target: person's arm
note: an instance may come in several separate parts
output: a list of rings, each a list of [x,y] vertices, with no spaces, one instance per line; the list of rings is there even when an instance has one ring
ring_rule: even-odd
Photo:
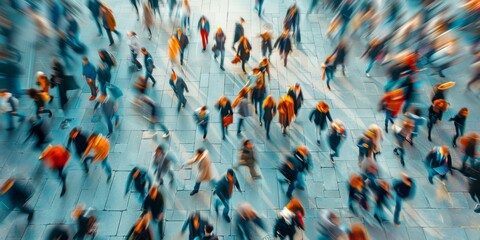
[[[129,191],[132,180],[133,180],[132,177],[134,170],[132,170],[128,176],[126,183],[126,186],[125,195],[127,195]]]
[[[183,81],[183,84],[186,91],[188,94],[189,90],[188,87],[185,81]],[[183,79],[182,78],[182,80],[183,80]]]
[[[326,114],[327,117],[330,122],[332,122],[332,118],[330,113],[329,110]],[[383,135],[381,138],[383,139]]]
[[[310,123],[311,122],[316,110],[315,108],[314,110],[312,110],[310,114],[308,120],[309,118]]]
[[[186,229],[190,223],[190,217],[188,217],[185,221],[183,225],[181,230],[181,234],[185,234],[184,233]]]
[[[234,176],[234,183],[236,188],[241,192],[242,192],[241,188],[240,187],[239,182],[236,176]]]
[[[88,142],[87,148],[86,148],[82,157],[82,160],[84,160],[87,155],[88,155],[91,150],[93,144],[89,143]]]

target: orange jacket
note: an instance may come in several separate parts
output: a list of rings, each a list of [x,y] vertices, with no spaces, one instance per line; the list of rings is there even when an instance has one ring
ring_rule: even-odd
[[[101,135],[99,135],[90,141],[85,151],[84,156],[85,157],[89,154],[92,149],[96,152],[93,156],[93,161],[102,161],[106,159],[108,157],[109,153],[110,145],[109,140],[105,137]]]
[[[50,146],[46,148],[39,158],[41,160],[43,160],[46,165],[53,169],[60,169],[64,167],[67,163],[68,162],[70,157],[70,153],[61,145],[56,145],[58,146]]]

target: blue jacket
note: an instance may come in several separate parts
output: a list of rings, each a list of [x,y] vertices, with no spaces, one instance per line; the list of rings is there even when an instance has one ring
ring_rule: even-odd
[[[88,64],[83,65],[82,70],[82,74],[86,79],[90,79],[95,80],[96,76],[96,70],[94,66],[91,62],[86,63]]]

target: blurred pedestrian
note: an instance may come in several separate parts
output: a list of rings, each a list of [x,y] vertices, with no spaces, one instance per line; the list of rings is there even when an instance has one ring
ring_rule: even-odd
[[[342,25],[339,31],[337,36],[340,38],[342,38],[347,29],[348,26],[352,18],[355,10],[355,6],[353,6],[353,1],[351,0],[348,0],[344,1],[340,9],[339,16],[342,23]]]
[[[97,89],[95,79],[96,81],[96,74],[95,66],[91,63],[87,57],[83,57],[82,60],[83,67],[82,68],[82,77],[87,83],[89,87],[91,92],[91,97],[88,99],[91,101],[95,100],[97,96]]]
[[[150,78],[152,81],[153,82],[152,87],[154,87],[156,83],[156,81],[153,76],[153,71],[156,66],[154,64],[153,59],[150,53],[144,48],[142,48],[141,51],[144,56],[144,64],[146,71],[145,76],[145,80],[147,80]]]
[[[152,37],[152,33],[151,28],[154,27],[154,15],[155,9],[152,10],[151,6],[145,2],[143,4],[143,8],[144,24],[148,31],[149,35],[149,39],[150,41]],[[158,0],[153,0],[153,2],[156,2],[158,8]]]
[[[373,140],[375,137],[375,132],[374,132],[367,128],[359,138],[356,144],[358,148],[359,152],[358,157],[358,161],[359,167],[363,161],[367,158],[372,156],[373,150]]]
[[[26,138],[23,143],[26,143],[30,137],[34,135],[37,139],[35,146],[38,149],[43,149],[43,145],[51,141],[51,140],[48,136],[51,128],[50,124],[45,121],[46,120],[40,119],[34,120],[32,117],[29,121],[31,125]]]
[[[321,214],[319,220],[319,228],[318,228],[320,235],[320,240],[335,239],[333,240],[340,239],[345,239],[346,235],[346,233],[340,223],[340,217],[337,216],[334,212],[330,211],[326,211],[324,210]]]
[[[392,197],[390,193],[390,187],[387,182],[379,179],[375,181],[374,180],[375,186],[375,201],[374,218],[379,222],[377,223],[382,224],[385,220],[384,207],[389,208],[389,201]]]
[[[263,119],[266,131],[266,135],[268,140],[270,139],[270,129],[271,123],[277,112],[277,109],[275,100],[274,100],[272,95],[268,95],[265,99],[262,104],[262,108],[264,113],[263,115]]]
[[[175,36],[179,44],[180,48],[180,64],[183,65],[184,56],[186,47],[188,46],[189,42],[189,41],[188,37],[184,34],[180,28],[177,29],[177,33]]]
[[[67,86],[65,70],[65,66],[56,58],[52,58],[51,64],[52,70],[51,82],[53,87],[57,87],[60,105],[61,108],[65,111],[67,103],[68,103]]]
[[[101,162],[102,167],[104,168],[107,175],[107,183],[111,181],[112,175],[112,169],[108,161],[108,157],[110,149],[110,143],[108,139],[100,134],[95,133],[91,133],[87,140],[88,144],[86,148],[82,157],[82,161],[89,161],[89,160],[93,163],[97,162]],[[91,153],[93,149],[93,155]]]
[[[264,3],[264,0],[259,0],[255,1],[258,3],[256,4],[255,8],[258,12],[258,17],[261,18],[261,16],[263,13],[264,9],[262,8]]]
[[[278,102],[277,108],[279,115],[279,122],[281,125],[282,129],[282,133],[285,137],[287,127],[288,127],[295,117],[295,113],[294,108],[295,110],[295,104],[293,99],[289,95],[285,95],[279,99],[279,104]]]
[[[478,142],[480,139],[480,135],[475,132],[468,132],[461,138],[460,139],[461,148],[460,152],[464,154],[462,158],[462,170],[465,170],[466,166],[466,162],[470,159],[470,164],[473,168],[476,162],[476,157],[478,156],[477,149],[476,151]]]
[[[154,237],[152,232],[149,226],[152,215],[150,213],[146,213],[148,214],[141,215],[134,225],[129,231],[126,236],[127,236],[126,239],[131,240],[154,240]]]
[[[0,195],[3,199],[8,200],[8,204],[13,208],[10,209],[18,208],[22,213],[29,214],[27,219],[29,223],[32,220],[34,215],[34,210],[26,204],[32,196],[33,192],[28,189],[24,186],[17,182],[16,178],[8,178],[3,184],[0,188]]]
[[[208,125],[210,118],[210,111],[206,109],[208,108],[206,106],[202,106],[204,107],[199,108],[194,111],[194,119],[201,130],[202,133],[203,131],[203,141],[205,141],[207,136],[208,130]]]
[[[239,160],[233,167],[234,170],[238,170],[239,166],[244,166],[248,167],[251,176],[253,180],[261,179],[261,175],[257,173],[256,168],[257,163],[258,165],[258,160],[256,156],[253,144],[250,140],[246,139],[248,140],[244,140],[238,152],[239,158]]]
[[[406,118],[413,122],[414,125],[413,128],[412,132],[409,138],[410,138],[410,143],[413,147],[413,139],[418,136],[419,128],[420,126],[425,125],[426,121],[426,120],[423,116],[423,115],[422,111],[418,108],[411,108],[405,115]]]
[[[86,209],[85,205],[81,204],[81,205],[76,206],[71,215],[73,221],[75,221],[77,226],[77,231],[73,238],[76,239],[83,239],[87,236],[91,236],[92,239],[94,239],[97,233],[97,218],[93,215],[92,210],[91,208],[87,209]]]
[[[67,25],[68,23],[66,31],[67,35],[67,38],[70,43],[71,44],[76,47],[83,45],[80,41],[79,38],[79,25],[77,21],[71,14],[68,14],[66,15]]]
[[[291,40],[290,41],[289,29],[285,29],[282,34],[278,37],[276,41],[275,40],[274,48],[278,48],[279,53],[281,57],[284,61],[284,67],[288,66],[287,65],[287,62],[288,56],[293,50]]]
[[[177,76],[174,70],[172,69],[171,79],[170,77],[169,83],[178,99],[177,112],[179,112],[181,108],[181,107],[185,108],[187,101],[184,95],[185,90],[188,94],[189,91],[187,86],[183,78]]]
[[[457,146],[456,141],[457,143],[457,138],[463,136],[465,129],[466,118],[468,117],[469,113],[469,112],[468,108],[464,107],[459,110],[459,111],[454,117],[449,119],[449,121],[453,121],[455,128],[455,134],[452,141],[452,146],[455,148]]]
[[[149,128],[152,133],[152,137],[156,135],[156,125],[159,125],[160,129],[165,133],[161,137],[165,139],[170,136],[170,132],[166,126],[162,123],[162,121],[161,117],[159,113],[159,107],[153,99],[144,94],[142,95],[141,96],[141,100],[145,103],[151,108],[149,122],[150,120]]]
[[[285,239],[288,237],[291,240],[293,240],[297,230],[296,229],[297,227],[303,230],[305,229],[305,226],[303,218],[305,215],[305,210],[303,206],[300,201],[296,198],[292,198],[288,204],[281,210],[276,220],[273,231],[274,238]]]
[[[64,195],[67,189],[66,186],[66,175],[63,171],[70,158],[70,154],[62,145],[52,146],[50,145],[42,152],[39,158],[45,165],[54,171],[58,172],[58,174],[61,180],[62,186],[60,197]]]
[[[107,86],[110,85],[111,77],[110,67],[106,64],[100,61],[96,70],[99,86],[99,88],[100,94],[106,96],[107,94]],[[98,102],[97,103],[94,108],[95,109],[96,109]]]
[[[348,52],[348,48],[346,40],[342,40],[337,46],[332,54],[333,55],[335,55],[334,62],[333,61],[334,67],[335,70],[337,66],[340,65],[342,66],[342,73],[344,77],[346,74],[345,69],[346,71],[345,62],[346,64],[346,59]]]
[[[384,56],[385,41],[382,40],[378,38],[374,38],[369,44],[367,49],[366,50],[362,55],[362,57],[367,57],[370,62],[369,63],[366,70],[366,76],[368,77],[372,76],[369,73],[373,67],[376,61],[380,59]]]
[[[160,239],[164,239],[164,229],[165,213],[164,215],[165,207],[165,200],[163,194],[158,190],[156,186],[152,186],[149,191],[147,196],[143,202],[142,209],[143,213],[141,214],[143,215],[151,213],[151,215],[154,221],[158,222],[158,228]]]
[[[224,96],[220,98],[220,100],[215,104],[215,108],[219,109],[220,115],[220,121],[222,132],[222,139],[225,139],[225,136],[228,135],[228,125],[230,125],[233,121],[233,111],[232,106],[229,99]]]
[[[139,20],[139,16],[138,3],[136,3],[141,1],[136,0],[130,0],[130,2],[135,9],[137,17],[137,21]]]
[[[232,48],[235,52],[236,51],[235,46],[236,43],[239,42],[244,35],[244,25],[245,21],[242,17],[241,19],[240,17],[239,22],[235,23],[234,37],[233,39]]]
[[[53,225],[53,227],[50,227],[50,231],[47,233],[46,240],[70,240],[72,239],[70,231],[68,227],[65,226],[67,225]]]
[[[195,156],[191,159],[186,161],[183,166],[190,165],[197,163],[198,171],[198,173],[195,185],[193,190],[190,194],[190,196],[196,195],[195,194],[199,191],[201,183],[207,181],[211,183],[215,183],[213,170],[211,164],[211,162],[209,156],[208,151],[202,148],[200,148],[196,150]]]
[[[134,32],[129,31],[127,34],[129,41],[128,45],[129,45],[131,56],[131,62],[137,67],[137,71],[141,69],[142,67],[141,63],[137,60],[137,57],[140,51],[139,39],[138,38],[137,34]],[[137,0],[132,0],[135,1]]]
[[[218,198],[214,202],[215,211],[218,216],[218,209],[221,203],[224,207],[223,211],[223,215],[226,221],[230,222],[231,220],[229,216],[230,204],[229,202],[233,194],[234,187],[236,187],[239,192],[242,192],[241,188],[238,181],[235,173],[233,169],[228,169],[226,174],[217,182],[215,187],[214,194],[216,194]]]
[[[298,115],[298,113],[304,101],[303,93],[301,88],[300,83],[297,82],[294,86],[291,86],[288,90],[287,95],[289,95],[293,101],[294,103],[294,108],[295,120]]]
[[[320,145],[321,141],[321,131],[326,129],[327,123],[327,119],[331,122],[332,122],[332,118],[329,111],[329,107],[327,103],[324,101],[320,101],[317,105],[315,109],[311,112],[309,116],[309,120],[314,122],[315,125],[317,130],[317,144]]]
[[[331,90],[330,83],[330,81],[334,79],[335,77],[334,72],[335,74],[336,69],[335,60],[335,56],[333,55],[331,55],[327,57],[325,61],[322,65],[322,67],[324,70],[322,77],[322,80],[324,80],[326,76],[327,79],[326,82],[328,90]]]
[[[107,65],[108,65],[109,69],[111,69],[115,67],[116,65],[116,60],[113,54],[108,52],[107,50],[103,49],[99,49],[98,52],[99,57],[102,62]]]
[[[177,0],[169,0],[168,2],[169,6],[168,4],[169,10],[169,16],[171,20],[172,16],[173,14],[174,16],[174,10],[176,9],[177,5]],[[174,17],[176,17],[175,15]]]
[[[250,57],[252,47],[249,42],[247,38],[244,36],[242,36],[239,41],[238,49],[236,53],[236,54],[240,59],[242,63],[242,69],[245,75],[246,74],[247,74],[245,67]]]
[[[198,23],[198,27],[197,27],[200,32],[201,37],[202,41],[202,51],[205,51],[208,43],[208,37],[210,30],[210,24],[206,16],[205,17],[203,14]],[[223,37],[224,39],[224,36]]]
[[[208,220],[202,217],[199,211],[195,211],[190,214],[183,224],[181,231],[181,235],[183,235],[187,228],[188,226],[189,234],[188,239],[191,240],[202,239],[205,235],[205,228],[209,225]]]
[[[284,31],[287,30],[292,33],[292,34],[295,38],[297,33],[298,35],[298,30],[300,22],[300,14],[297,6],[295,2],[293,5],[288,8],[286,15],[284,19],[283,26]]]
[[[244,87],[245,88],[242,88],[235,100],[234,100],[232,104],[232,108],[236,108],[238,105],[238,112],[239,118],[237,130],[237,135],[241,134],[241,130],[244,122],[248,117],[252,116],[251,105],[248,100],[248,88]]]
[[[217,58],[219,54],[220,56],[220,68],[222,71],[226,71],[225,70],[223,66],[224,65],[225,51],[225,44],[226,38],[224,33],[221,27],[220,26],[217,30],[217,31],[214,38],[215,40],[215,44],[213,48],[214,50],[214,55],[215,61]]]
[[[155,176],[156,181],[159,185],[163,185],[164,182],[163,177],[167,174],[167,172],[170,177],[170,185],[174,185],[173,184],[175,180],[175,174],[172,168],[177,164],[177,161],[173,153],[167,150],[164,146],[160,145],[158,145],[153,156],[152,164],[153,172]]]
[[[260,124],[261,127],[262,125],[263,108],[262,105],[266,96],[266,87],[264,81],[265,80],[257,80],[254,87],[251,88],[251,102],[253,103],[255,111],[255,115],[257,113]]]
[[[152,180],[148,173],[148,170],[144,168],[138,167],[134,167],[130,172],[127,179],[126,184],[125,196],[127,195],[130,190],[130,187],[133,180],[133,184],[135,188],[140,194],[140,201],[142,202],[147,194],[152,185]]]
[[[426,158],[425,162],[427,166],[428,175],[428,179],[431,184],[433,184],[433,177],[438,175],[442,182],[444,186],[447,179],[447,173],[450,172],[453,176],[452,162],[452,158],[448,146],[436,146],[429,152]]]
[[[172,68],[178,64],[179,63],[178,58],[180,54],[181,48],[180,49],[180,44],[178,40],[175,35],[172,35],[170,39],[168,41],[168,47],[169,61],[172,66]],[[180,68],[184,69],[182,67],[180,64]]]
[[[204,232],[204,238],[203,236],[202,240],[218,240],[218,237],[213,233],[213,229],[214,229],[213,225],[209,224],[206,227],[205,225]]]
[[[254,239],[254,234],[253,233],[257,227],[258,227],[265,231],[266,229],[266,225],[264,221],[260,215],[256,212],[250,204],[245,203],[238,206],[236,210],[236,214],[234,216],[234,228],[235,234],[239,236],[241,240],[246,239]]]
[[[443,113],[448,109],[449,103],[442,99],[436,99],[429,108],[428,123],[427,122],[428,132],[428,139],[431,143],[432,139],[431,138],[431,133],[434,125],[437,123],[441,123],[442,117],[443,117]]]
[[[74,143],[75,147],[75,151],[77,155],[80,159],[82,158],[88,146],[88,137],[89,135],[79,127],[74,127],[70,132],[68,141],[66,147],[67,150],[70,151],[70,146],[72,142]],[[85,173],[88,174],[89,170],[88,163],[87,161],[82,161],[82,164],[84,168]]]
[[[116,22],[111,9],[104,3],[102,3],[100,10],[100,15],[102,19],[103,23],[103,27],[104,27],[110,42],[109,46],[113,46],[114,42],[112,35],[112,31],[116,34],[119,39],[121,39],[121,35],[119,31],[116,30]]]
[[[269,60],[272,53],[272,38],[273,40],[272,33],[269,31],[265,30],[259,35],[261,39],[261,45],[262,57],[267,57]]]
[[[71,62],[69,62],[74,60],[73,56],[69,53],[68,49],[69,47],[69,43],[67,37],[64,32],[60,31],[59,31],[57,32],[56,32],[58,37],[57,42],[58,50],[59,50],[58,54],[62,59],[67,67],[69,67]]]
[[[350,178],[348,189],[349,193],[348,198],[348,207],[352,213],[356,216],[360,216],[358,210],[356,206],[360,207],[360,211],[363,213],[369,212],[370,208],[366,194],[366,188],[364,180],[361,175],[357,174],[353,174]]]
[[[394,154],[399,156],[402,166],[405,166],[404,159],[405,152],[404,145],[405,142],[410,142],[411,140],[412,132],[414,128],[414,124],[413,122],[406,119],[403,123],[402,126],[394,125],[394,129],[393,134],[394,134],[397,146],[393,149]]]
[[[381,154],[381,143],[384,139],[384,137],[383,133],[381,129],[378,125],[374,124],[373,124],[369,126],[369,128],[373,133],[374,131],[374,137],[372,140],[373,148],[372,146],[373,156],[376,161],[376,156],[379,154]]]
[[[50,100],[50,96],[33,88],[31,88],[27,90],[27,92],[28,96],[34,101],[36,109],[36,118],[39,119],[41,118],[41,114],[44,113],[48,113],[50,118],[54,115],[53,114],[51,110],[45,108],[45,104],[49,102]]]
[[[393,182],[393,190],[395,191],[396,195],[395,200],[396,202],[394,214],[394,223],[396,226],[400,226],[400,214],[402,206],[403,201],[406,200],[413,198],[416,190],[416,186],[415,183],[412,178],[411,178],[405,173],[401,173],[401,178],[399,179],[394,179]]]
[[[102,36],[102,29],[99,21],[100,15],[100,11],[102,4],[98,1],[100,0],[88,0],[87,6],[90,11],[92,17],[97,27],[98,31],[98,36]],[[136,0],[132,0],[134,1]]]
[[[343,124],[340,120],[336,119],[335,118],[332,122],[331,120],[331,126],[328,138],[328,141],[330,148],[333,152],[334,153],[330,153],[330,159],[334,164],[334,157],[338,157],[339,155],[339,148],[341,145],[346,139],[347,135],[346,130]]]
[[[109,138],[113,132],[113,127],[118,128],[120,122],[120,118],[118,114],[118,104],[115,99],[116,98],[110,97],[105,96],[107,95],[101,95],[99,99],[99,102],[101,106],[104,117],[105,115],[106,124],[107,122],[108,133],[106,137]],[[113,125],[112,121],[115,120],[114,124]]]
[[[36,75],[37,77],[37,84],[41,89],[40,91],[45,94],[47,94],[50,98],[49,103],[51,103],[54,97],[55,96],[50,95],[49,91],[50,89],[50,81],[46,75],[45,74],[45,73],[39,71]]]
[[[162,19],[161,16],[160,6],[159,1],[161,0],[148,0],[148,5],[150,12],[151,10],[150,14],[152,15],[152,23],[153,21],[153,15],[156,15],[158,13],[160,20]],[[144,8],[145,10],[145,5]],[[144,13],[145,15],[145,12]]]
[[[181,7],[182,17],[182,25],[184,30],[190,30],[190,23],[191,9],[190,4],[188,0],[183,0],[182,9]]]
[[[385,126],[385,132],[388,133],[388,126],[389,122],[394,123],[394,121],[400,112],[405,99],[404,94],[402,89],[397,89],[386,93],[381,100],[379,106],[380,111],[385,111],[385,122],[384,120]]]

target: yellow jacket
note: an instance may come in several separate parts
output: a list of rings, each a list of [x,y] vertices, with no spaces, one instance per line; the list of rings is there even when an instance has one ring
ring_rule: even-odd
[[[85,151],[84,156],[85,157],[89,154],[92,149],[96,152],[93,156],[93,161],[102,161],[106,159],[108,157],[109,153],[110,145],[109,140],[105,137],[101,135],[99,135],[90,141]]]

